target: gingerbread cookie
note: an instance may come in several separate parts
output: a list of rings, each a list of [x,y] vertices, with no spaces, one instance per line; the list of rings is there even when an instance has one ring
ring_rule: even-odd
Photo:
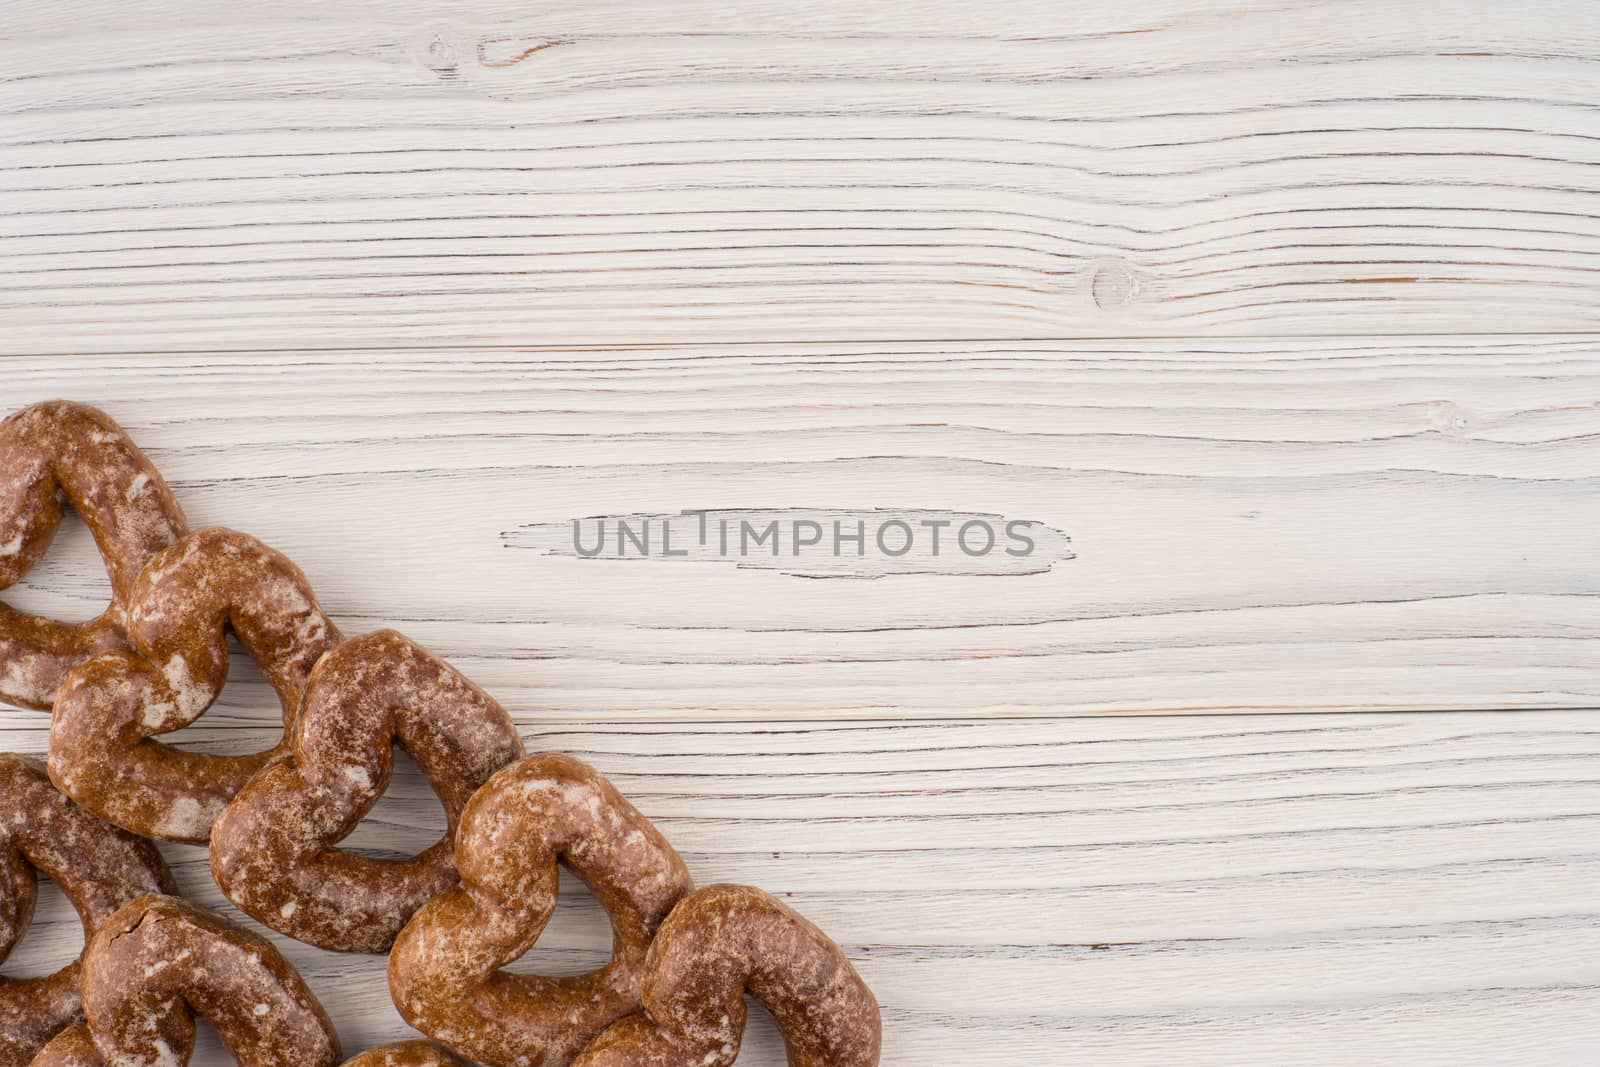
[[[312,672],[295,728],[291,755],[254,778],[235,798],[214,827],[211,845],[212,869],[217,882],[236,905],[265,924],[302,941],[338,951],[384,952],[416,909],[455,882],[454,831],[463,806],[492,773],[524,754],[511,719],[500,705],[447,664],[397,632],[381,631],[349,640],[324,656]],[[448,827],[442,840],[407,860],[372,859],[335,848],[372,808],[388,786],[397,742],[414,758],[444,804]]]
[[[408,1041],[371,1049],[346,1061],[341,1067],[468,1067],[467,1063],[438,1046],[426,1041]]]
[[[880,1010],[872,994],[838,946],[812,924],[768,894],[750,887],[721,884],[700,889],[680,902],[661,927],[649,951],[643,986],[643,1012],[624,1019],[598,1038],[576,1061],[572,1067],[732,1067],[737,1057],[746,1021],[744,995],[748,992],[768,1007],[786,1043],[789,1067],[877,1067],[881,1042]]]
[[[36,902],[36,870],[55,880],[78,913],[88,939],[126,902],[148,893],[169,891],[174,887],[166,864],[153,845],[98,820],[54,789],[41,767],[17,755],[0,753],[0,960],[4,959],[26,931]],[[0,977],[0,1067],[25,1065],[51,1037],[81,1017],[81,955],[51,975],[24,979]]]
[[[254,656],[280,697],[286,730],[292,725],[312,666],[341,640],[336,627],[320,608],[303,573],[286,558],[249,536],[221,528],[197,530],[151,559],[134,584],[128,605],[130,649],[102,654],[70,673],[57,695],[51,732],[49,770],[54,782],[80,804],[110,822],[149,838],[202,844],[208,841],[212,823],[245,782],[286,749],[286,741],[266,751],[238,757],[185,752],[155,739],[196,721],[220,694],[230,666],[225,634],[231,630]]]
[[[539,753],[495,773],[465,806],[456,836],[456,859],[461,882],[420,908],[395,941],[388,968],[391,991],[402,1016],[415,1028],[463,1055],[493,1067],[560,1067],[610,1023],[638,1008],[640,976],[655,928],[693,885],[682,860],[650,822],[593,768],[569,756]],[[559,864],[565,864],[588,885],[613,922],[614,958],[604,968],[576,977],[554,978],[501,971],[535,944],[557,905]]]
[[[0,701],[48,710],[65,675],[94,655],[126,645],[126,605],[136,577],[148,560],[182,536],[187,528],[183,513],[156,469],[115,422],[94,408],[55,400],[25,408],[0,422],[0,590],[16,583],[43,557],[59,525],[65,499],[86,523],[104,560],[112,590],[108,607],[91,622],[68,624],[22,612],[0,603]]]
[[[269,943],[208,910],[170,896],[144,896],[119,909],[91,939],[84,961],[83,990],[86,1021],[52,1040],[34,1061],[35,1067],[183,1067],[193,1054],[196,1015],[212,1024],[239,1067],[332,1067],[341,1060],[338,1041],[327,1015],[299,975]]]

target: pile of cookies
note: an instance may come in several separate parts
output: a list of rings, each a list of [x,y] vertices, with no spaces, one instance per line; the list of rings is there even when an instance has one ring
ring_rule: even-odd
[[[761,890],[727,884],[696,889],[682,859],[652,824],[595,769],[563,753],[527,754],[505,709],[449,665],[394,630],[346,638],[319,606],[303,572],[254,537],[223,529],[192,530],[160,475],[115,422],[93,408],[58,401],[23,409],[0,424],[0,589],[15,583],[43,556],[68,503],[88,525],[106,562],[113,592],[105,613],[85,624],[64,624],[0,606],[0,700],[53,711],[47,766],[0,754],[0,960],[20,937],[32,914],[38,870],[57,881],[82,918],[88,938],[81,958],[43,979],[0,979],[0,1065],[178,1067],[193,1051],[196,1015],[212,1023],[237,1061],[247,1067],[332,1067],[343,1055],[328,1017],[300,976],[268,942],[213,912],[180,899],[153,839],[209,845],[213,875],[228,899],[270,929],[331,950],[388,954],[388,986],[402,1017],[431,1039],[371,1050],[345,1063],[373,1067],[478,1062],[497,1067],[727,1067],[738,1056],[748,992],[768,1005],[786,1042],[791,1067],[873,1067],[879,1060],[880,1016],[874,998],[838,947],[813,925]],[[196,754],[158,740],[204,715],[227,679],[229,632],[255,657],[282,702],[284,736],[274,748],[245,755]],[[386,791],[397,744],[417,761],[448,813],[444,837],[409,860],[377,859],[338,847]],[[556,905],[560,864],[582,878],[609,914],[615,935],[612,961],[587,975],[555,978],[503,971],[536,943]]]

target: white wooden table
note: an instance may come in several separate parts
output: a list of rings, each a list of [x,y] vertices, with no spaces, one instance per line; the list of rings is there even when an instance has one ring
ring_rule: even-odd
[[[514,710],[532,747],[568,750],[596,764],[666,830],[702,882],[738,879],[782,894],[844,944],[884,1002],[886,1064],[1596,1064],[1600,1054],[1600,442],[1600,6],[1580,3],[966,3],[294,2],[266,5],[16,1],[0,12],[0,409],[58,395],[99,404],[134,431],[197,523],[248,530],[297,560],[348,631],[395,626],[445,655]],[[1063,531],[1073,555],[1038,573],[811,578],[708,561],[587,559],[540,550],[535,534],[581,518],[716,509],[919,510],[1015,516]],[[329,954],[280,940],[337,1020],[348,1051],[405,1035],[373,958]],[[86,618],[106,591],[87,536],[76,526],[8,602]],[[272,731],[271,694],[243,661],[219,706],[181,738],[214,751],[258,746]],[[413,850],[439,831],[439,808],[411,767],[355,838],[365,848]],[[600,910],[576,886],[527,968],[587,969],[607,948]],[[6,973],[42,971],[82,940],[60,896],[51,894]],[[170,848],[185,892],[225,908],[198,849]],[[46,716],[0,709],[6,748],[43,751]],[[762,1020],[739,1063],[776,1067],[783,1054]]]

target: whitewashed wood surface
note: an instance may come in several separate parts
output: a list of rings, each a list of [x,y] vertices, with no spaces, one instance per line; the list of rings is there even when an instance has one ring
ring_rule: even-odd
[[[5,350],[59,352],[460,343],[592,343],[753,340],[1593,330],[1600,322],[1596,287],[1600,6],[1568,0],[1383,0],[1246,4],[1225,0],[959,2],[955,0],[557,3],[552,0],[296,0],[246,6],[181,0],[13,1],[0,16],[7,61],[0,77],[0,214]]]
[[[186,0],[0,6],[0,412],[52,396],[99,403],[136,434],[198,523],[246,529],[294,557],[347,631],[396,626],[448,657],[512,708],[532,747],[569,750],[595,763],[668,832],[701,880],[738,879],[783,894],[844,944],[885,1004],[886,1065],[1587,1065],[1600,1062],[1600,550],[1599,6],[1569,1],[971,3],[305,0],[242,7]],[[577,559],[531,549],[531,526],[696,508],[900,509],[1003,514],[1063,530],[1075,555],[1038,574],[811,579],[699,561]],[[331,1009],[350,1052],[405,1035],[374,960],[278,940]],[[89,539],[76,525],[7,602],[82,619],[107,591]],[[240,661],[218,707],[179,739],[209,749],[261,747],[275,705],[251,664]],[[443,825],[425,784],[405,766],[357,846],[413,852]],[[594,902],[572,885],[568,905],[525,967],[583,970],[608,942]],[[51,887],[6,974],[42,972],[82,939]],[[47,716],[0,708],[4,748],[42,752]],[[172,847],[184,891],[225,909],[197,849]],[[779,1067],[779,1042],[761,1019],[739,1063]],[[196,1064],[227,1062],[208,1035]]]
[[[1500,337],[1207,343],[1163,342],[458,352],[401,355],[330,353],[8,360],[4,407],[58,395],[100,402],[147,447],[197,524],[234,525],[281,549],[305,569],[329,610],[355,630],[393,624],[450,657],[492,691],[562,719],[948,716],[1163,711],[1578,707],[1600,705],[1600,575],[1593,531],[1600,526],[1600,354],[1592,339]],[[520,526],[584,516],[716,507],[909,507],[996,512],[1045,522],[1068,533],[1077,556],[1042,574],[998,577],[903,575],[867,580],[810,580],[716,563],[565,558],[517,547]],[[12,601],[61,615],[90,617],[106,593],[86,536]]]

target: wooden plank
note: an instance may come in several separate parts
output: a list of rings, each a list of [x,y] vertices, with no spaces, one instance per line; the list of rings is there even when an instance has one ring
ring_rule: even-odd
[[[0,83],[0,350],[45,352],[476,344],[1593,330],[1600,322],[1596,284],[1600,7],[1573,4],[1431,3],[1018,2],[975,15],[969,3],[511,3],[293,3],[232,9],[199,2],[33,3],[7,5],[8,67]]]
[[[131,429],[172,481],[195,523],[239,527],[282,549],[308,572],[328,608],[352,632],[393,624],[444,653],[526,715],[550,720],[877,718],[1178,712],[1585,707],[1600,705],[1600,578],[1592,533],[1600,524],[1600,359],[1590,338],[1520,338],[1107,343],[781,346],[416,353],[317,353],[6,360],[3,408],[57,395],[99,403]],[[983,513],[1044,524],[1070,538],[1071,557],[1032,574],[974,574],[962,556],[937,563],[955,572],[818,580],[720,562],[548,554],[528,545],[579,518],[707,508]],[[68,617],[90,617],[105,594],[91,542],[77,529],[7,601]],[[249,718],[263,696],[249,679],[218,713]]]
[[[530,747],[569,750],[603,769],[679,846],[700,882],[737,879],[780,893],[844,944],[882,999],[888,1031],[885,1067],[960,1063],[1059,1063],[1064,1049],[1081,1062],[1151,1065],[1419,1063],[1572,1064],[1591,1063],[1600,1044],[1600,855],[1594,847],[1600,827],[1600,720],[1580,712],[908,722],[526,726]],[[276,938],[327,1002],[350,1050],[406,1033],[387,1000],[381,959],[334,955]],[[355,837],[361,848],[414,851],[439,833],[443,816],[414,769],[402,767],[392,791]],[[545,941],[522,966],[574,973],[595,965],[610,942],[601,912],[573,885]],[[36,973],[65,956],[82,938],[62,900],[52,892],[7,973]],[[225,909],[198,848],[169,848],[186,893]],[[0,713],[7,748],[42,750],[41,716]],[[261,744],[262,730],[204,726],[189,731],[203,747]],[[782,1063],[769,1023],[760,1022],[740,1062],[750,1067]]]

